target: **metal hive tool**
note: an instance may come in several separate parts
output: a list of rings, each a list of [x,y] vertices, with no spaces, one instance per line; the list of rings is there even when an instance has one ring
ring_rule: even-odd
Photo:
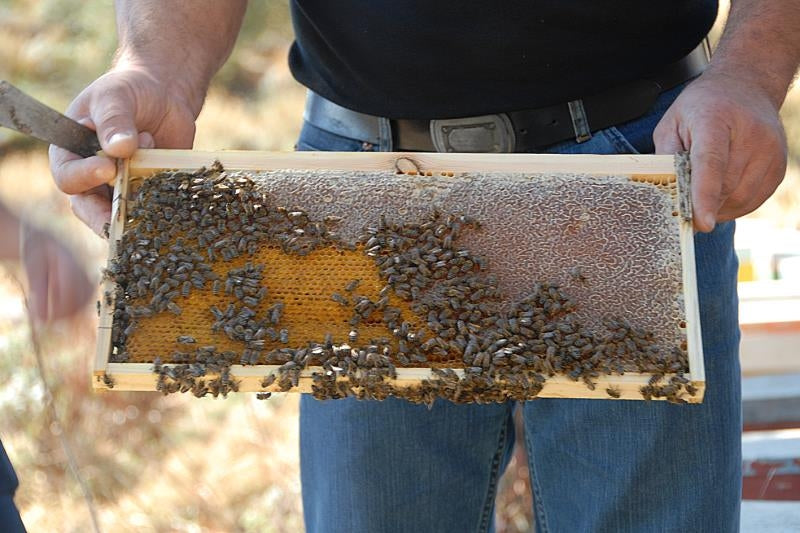
[[[322,398],[399,396],[426,404],[439,397],[467,403],[553,396],[701,401],[704,383],[696,293],[686,163],[662,157],[402,154],[309,154],[209,153],[143,150],[120,166],[111,236],[109,271],[103,297],[95,385],[100,388],[222,395],[235,391],[301,390]]]

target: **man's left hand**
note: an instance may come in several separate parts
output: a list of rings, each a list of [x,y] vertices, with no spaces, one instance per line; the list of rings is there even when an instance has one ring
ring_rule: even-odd
[[[689,150],[692,170],[692,193],[694,226],[697,231],[711,232],[717,222],[727,221],[754,211],[773,193],[784,177],[787,164],[787,144],[784,130],[779,117],[779,108],[757,81],[707,71],[685,89],[666,113],[653,133],[656,153],[669,154]]]

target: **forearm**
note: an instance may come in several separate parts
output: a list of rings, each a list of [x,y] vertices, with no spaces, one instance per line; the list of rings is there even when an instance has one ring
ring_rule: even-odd
[[[762,87],[776,107],[780,107],[800,64],[800,0],[732,0],[730,13],[726,27],[707,72],[744,79]]]
[[[199,114],[206,91],[212,77],[228,57],[235,43],[246,7],[247,0],[116,0],[117,26],[120,45],[114,65],[120,67],[142,68],[163,80],[176,86],[186,98],[195,115]]]

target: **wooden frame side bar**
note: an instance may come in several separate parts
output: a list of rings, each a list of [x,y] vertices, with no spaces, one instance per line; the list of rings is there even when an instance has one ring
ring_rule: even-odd
[[[107,368],[111,351],[111,337],[115,299],[116,284],[105,275],[101,285],[100,304],[100,313],[98,329],[97,350],[94,363],[94,376],[100,376]],[[122,236],[127,215],[127,197],[129,174],[129,160],[117,160],[117,171],[112,201],[111,221],[108,240],[109,241],[108,268],[116,256],[118,243]],[[110,301],[105,297],[106,293],[110,294]],[[96,378],[93,382],[96,388]]]
[[[680,214],[680,240],[682,267],[682,277],[684,301],[684,312],[686,323],[686,338],[689,360],[690,378],[698,390],[698,397],[702,400],[705,390],[705,380],[704,361],[696,273],[694,238],[694,230],[692,221],[691,182],[691,176],[687,167],[683,168],[684,156],[676,156],[674,160],[678,191],[679,204]]]

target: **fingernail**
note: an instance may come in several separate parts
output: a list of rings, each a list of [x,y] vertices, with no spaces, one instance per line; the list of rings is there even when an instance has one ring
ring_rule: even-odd
[[[109,137],[107,143],[109,145],[113,145],[119,143],[126,142],[134,137],[129,133],[122,132],[118,132]]]

